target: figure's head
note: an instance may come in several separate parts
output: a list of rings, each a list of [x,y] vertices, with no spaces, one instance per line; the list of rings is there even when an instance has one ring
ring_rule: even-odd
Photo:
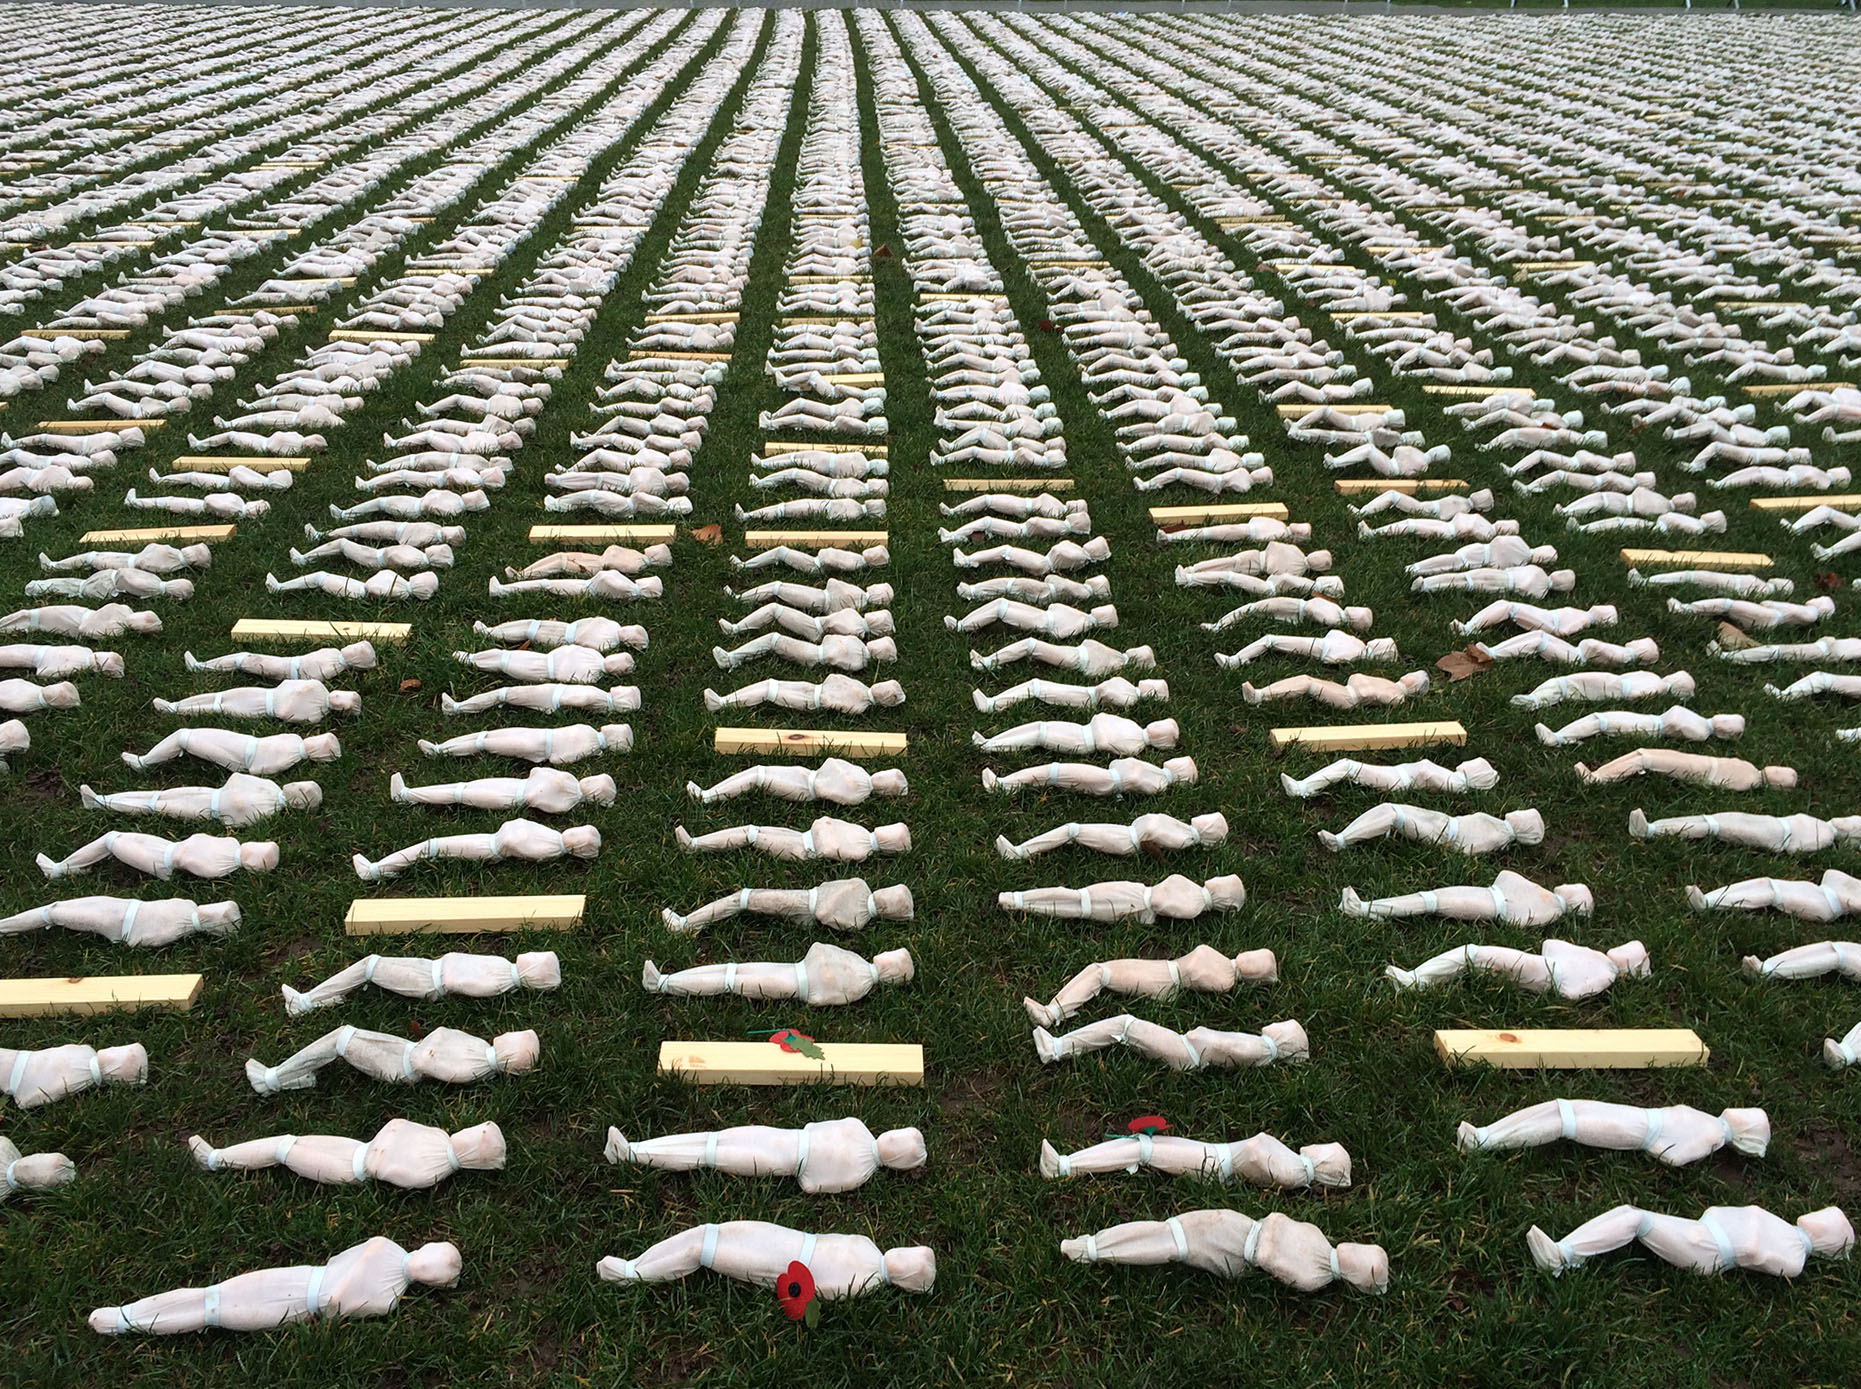
[[[374,669],[378,662],[377,654],[372,644],[367,641],[359,641],[340,647],[340,654],[347,668],[357,670]]]
[[[578,858],[592,858],[597,856],[601,847],[601,837],[599,831],[593,826],[584,825],[572,827],[562,832],[563,846],[568,853]]]
[[[302,739],[305,756],[310,760],[320,762],[334,761],[343,754],[337,735],[330,733],[308,735]]]
[[[508,1149],[503,1135],[496,1123],[486,1122],[460,1130],[450,1136],[451,1151],[462,1169],[484,1171],[504,1169]]]
[[[886,797],[901,797],[908,794],[908,783],[904,773],[898,769],[883,769],[870,775],[872,793]]]
[[[1162,749],[1173,748],[1179,742],[1180,730],[1177,721],[1172,718],[1151,722],[1144,727],[1146,741],[1149,746]]]
[[[604,751],[631,751],[633,744],[633,736],[630,724],[611,724],[602,726],[598,731]]]
[[[1623,976],[1644,977],[1650,973],[1650,957],[1645,945],[1637,939],[1615,947],[1605,952]]]
[[[427,1243],[407,1254],[404,1267],[411,1282],[430,1286],[445,1287],[456,1283],[462,1269],[462,1260],[458,1248],[450,1242]]]
[[[122,1083],[141,1084],[147,1080],[147,1052],[141,1043],[133,1043],[125,1046],[99,1049],[97,1055],[100,1075],[105,1080]]]
[[[1388,1256],[1380,1246],[1346,1242],[1335,1246],[1336,1255],[1340,1276],[1353,1287],[1363,1291],[1381,1294],[1388,1290]]]
[[[929,1292],[934,1285],[936,1276],[936,1257],[933,1249],[922,1246],[892,1248],[883,1252],[883,1259],[887,1278],[891,1285],[904,1292]]]
[[[1799,1217],[1796,1223],[1810,1238],[1812,1252],[1825,1257],[1845,1257],[1854,1244],[1855,1232],[1848,1218],[1838,1207],[1827,1207]]]
[[[877,1156],[882,1165],[893,1170],[914,1170],[926,1166],[928,1154],[924,1137],[920,1130],[914,1127],[884,1131],[876,1139]]]
[[[1193,758],[1185,756],[1167,759],[1163,764],[1164,770],[1174,785],[1192,785],[1196,783],[1199,773]]]
[[[911,981],[915,973],[914,963],[908,950],[899,949],[879,953],[873,957],[873,963],[878,973],[878,978],[881,983],[893,984]]]
[[[328,696],[329,707],[332,712],[359,715],[362,703],[360,694],[353,691],[339,690],[330,692]]]
[[[1741,1153],[1760,1157],[1765,1155],[1771,1134],[1771,1125],[1767,1112],[1758,1108],[1731,1108],[1723,1111],[1720,1117],[1729,1132],[1731,1145]]]
[[[1541,813],[1536,808],[1506,813],[1505,821],[1518,843],[1528,845],[1541,843],[1544,837],[1544,824]]]
[[[881,918],[896,920],[911,920],[914,915],[914,900],[908,885],[893,885],[876,889],[872,894],[875,910]]]
[[[1243,881],[1239,875],[1223,875],[1208,879],[1203,886],[1212,898],[1212,905],[1216,910],[1227,911],[1237,910],[1245,904],[1247,896]]]
[[[308,810],[317,809],[322,804],[323,794],[319,785],[310,781],[288,782],[281,788],[285,804],[293,809]]]
[[[558,988],[561,982],[561,970],[558,956],[552,951],[519,953],[515,961],[519,981],[523,987],[535,990],[552,990]]]
[[[1590,889],[1584,884],[1559,884],[1552,889],[1553,895],[1565,904],[1566,911],[1579,915],[1588,916],[1594,912],[1594,898]]]
[[[1195,815],[1190,822],[1200,844],[1221,843],[1226,838],[1228,831],[1228,824],[1224,816],[1218,812]]]
[[[492,1046],[500,1072],[507,1074],[521,1074],[534,1069],[540,1054],[540,1041],[534,1029],[500,1034],[492,1039]]]
[[[613,804],[617,798],[617,784],[612,776],[606,773],[583,778],[578,781],[578,786],[584,799],[594,804],[605,806]]]
[[[271,841],[242,842],[239,847],[240,866],[249,871],[269,871],[276,868],[280,860],[280,853],[278,843]]]
[[[896,680],[885,680],[872,685],[870,691],[874,704],[881,707],[893,707],[905,703],[905,694],[901,683]]]

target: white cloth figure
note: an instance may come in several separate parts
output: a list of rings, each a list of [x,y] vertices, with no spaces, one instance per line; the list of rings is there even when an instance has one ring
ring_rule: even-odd
[[[1488,660],[1496,661],[1526,658],[1536,658],[1567,665],[1627,666],[1654,662],[1660,659],[1658,644],[1651,638],[1635,638],[1626,643],[1613,643],[1594,638],[1585,638],[1575,644],[1545,631],[1522,632],[1496,643],[1476,642],[1473,647]]]
[[[1440,953],[1409,971],[1394,965],[1386,967],[1386,976],[1400,989],[1427,988],[1457,979],[1468,972],[1502,975],[1527,992],[1549,992],[1563,999],[1578,1000],[1606,991],[1619,977],[1646,977],[1651,972],[1647,950],[1640,941],[1632,941],[1604,952],[1551,937],[1544,940],[1539,954],[1501,946],[1469,944]]]
[[[1485,758],[1466,760],[1450,771],[1428,759],[1391,765],[1365,763],[1353,758],[1340,758],[1302,779],[1281,773],[1281,783],[1286,795],[1297,798],[1308,798],[1322,793],[1337,784],[1344,783],[1376,790],[1419,790],[1455,794],[1490,789],[1498,783],[1498,773]]]
[[[1850,842],[1861,836],[1861,816],[1845,816],[1826,821],[1802,812],[1785,817],[1734,812],[1673,817],[1649,821],[1640,807],[1630,813],[1629,834],[1638,840],[1665,837],[1718,841],[1778,853],[1812,853]]]
[[[313,810],[322,804],[322,790],[316,782],[302,781],[280,785],[269,779],[234,771],[221,787],[182,787],[148,791],[123,792],[100,795],[87,785],[79,786],[81,802],[85,809],[113,811],[119,814],[157,816],[187,820],[214,820],[236,830],[261,822],[286,809]]]
[[[1677,704],[1658,715],[1628,711],[1604,711],[1586,715],[1555,731],[1541,723],[1535,725],[1535,733],[1541,743],[1552,746],[1562,746],[1600,736],[1667,737],[1697,742],[1713,739],[1734,740],[1742,736],[1745,726],[1744,716],[1735,714],[1702,715]]]
[[[1296,1020],[1268,1024],[1259,1035],[1200,1027],[1183,1034],[1126,1013],[1100,1020],[1056,1037],[1043,1026],[1036,1026],[1033,1036],[1039,1060],[1047,1064],[1115,1046],[1125,1046],[1164,1063],[1172,1070],[1198,1070],[1211,1067],[1230,1069],[1265,1066],[1277,1062],[1300,1063],[1310,1058],[1306,1032]]]
[[[1100,713],[1086,723],[1043,721],[1024,723],[992,737],[972,732],[972,744],[985,752],[1040,750],[1076,754],[1108,753],[1120,756],[1132,756],[1153,748],[1167,750],[1176,747],[1181,732],[1174,718],[1143,725],[1119,715]]]
[[[135,770],[145,770],[188,755],[225,769],[267,776],[288,770],[304,761],[329,762],[341,756],[341,746],[336,734],[279,734],[260,737],[222,729],[204,728],[185,728],[167,735],[146,753],[140,755],[125,751],[121,760]]]
[[[1681,671],[1663,677],[1648,671],[1634,671],[1622,673],[1584,671],[1547,680],[1529,692],[1513,696],[1509,702],[1515,707],[1541,709],[1565,702],[1595,703],[1617,699],[1633,700],[1669,696],[1687,699],[1695,694],[1695,683],[1689,672]]]
[[[1536,1265],[1556,1276],[1593,1258],[1638,1242],[1664,1261],[1690,1271],[1709,1274],[1739,1269],[1791,1278],[1803,1273],[1809,1255],[1845,1259],[1854,1241],[1854,1229],[1841,1210],[1832,1206],[1801,1216],[1794,1224],[1756,1206],[1709,1208],[1696,1220],[1654,1213],[1622,1204],[1578,1227],[1561,1240],[1553,1240],[1535,1225],[1527,1232],[1528,1245]]]
[[[1220,813],[1199,814],[1187,822],[1170,815],[1142,814],[1130,824],[1068,822],[1017,844],[1000,835],[995,842],[998,853],[1006,859],[1028,859],[1072,845],[1121,858],[1144,853],[1172,852],[1212,846],[1225,842],[1229,825]]]
[[[1861,698],[1861,676],[1840,674],[1826,671],[1816,671],[1805,675],[1786,686],[1764,685],[1765,692],[1778,700],[1795,701],[1831,694],[1848,699]]]
[[[1335,628],[1318,637],[1273,633],[1263,635],[1235,653],[1215,653],[1218,666],[1229,669],[1248,664],[1264,656],[1277,654],[1300,657],[1326,664],[1349,664],[1361,661],[1380,662],[1399,660],[1399,652],[1393,639],[1377,638],[1367,641],[1339,628]]]
[[[972,700],[978,711],[985,713],[1000,712],[1031,699],[1055,707],[1095,710],[1102,708],[1131,708],[1141,699],[1169,700],[1168,682],[1155,679],[1142,679],[1134,684],[1121,676],[1114,676],[1095,685],[1082,685],[1036,679],[1020,683],[992,696],[978,689],[972,692]]]
[[[147,1052],[139,1042],[123,1046],[95,1049],[87,1045],[73,1044],[38,1050],[16,1050],[0,1048],[0,1090],[21,1108],[34,1108],[105,1083],[146,1084],[148,1063]]]
[[[988,768],[981,773],[985,791],[1010,794],[1027,789],[1054,789],[1095,796],[1158,794],[1175,786],[1196,785],[1200,773],[1191,757],[1172,758],[1159,766],[1132,757],[1121,757],[1103,768],[1091,763],[1053,762],[1020,770],[1003,777]]]
[[[234,838],[196,834],[178,842],[146,833],[109,831],[59,861],[41,853],[34,858],[47,879],[58,879],[86,871],[113,859],[141,873],[167,880],[177,871],[207,880],[225,877],[238,870],[269,871],[279,864],[279,846],[271,841],[242,842]]]
[[[1261,687],[1244,682],[1242,686],[1243,700],[1252,704],[1308,699],[1331,708],[1352,709],[1362,706],[1392,706],[1429,691],[1430,681],[1425,671],[1413,671],[1395,680],[1358,673],[1341,683],[1308,674],[1294,675]]]
[[[184,651],[184,667],[190,672],[231,672],[279,681],[304,679],[326,682],[345,672],[374,669],[379,661],[371,642],[360,641],[338,648],[326,647],[298,656],[282,656],[259,652],[239,651],[203,661]]]
[[[1745,759],[1715,757],[1667,749],[1637,748],[1592,770],[1581,762],[1574,765],[1575,773],[1588,784],[1605,784],[1644,774],[1657,774],[1687,783],[1721,789],[1743,791],[1764,788],[1792,788],[1799,781],[1795,769],[1779,766],[1759,768]]]
[[[609,1282],[654,1282],[680,1279],[702,1268],[763,1287],[774,1287],[795,1261],[809,1268],[817,1296],[824,1301],[855,1297],[889,1286],[906,1292],[931,1292],[936,1276],[936,1253],[926,1246],[881,1248],[865,1236],[806,1232],[762,1221],[736,1221],[689,1228],[657,1243],[632,1260],[608,1255],[597,1263],[598,1277]]]
[[[272,1068],[248,1058],[244,1071],[254,1091],[264,1096],[316,1086],[317,1071],[339,1059],[373,1079],[402,1085],[428,1079],[454,1084],[472,1083],[497,1074],[521,1075],[535,1067],[541,1049],[536,1032],[529,1030],[500,1034],[488,1042],[471,1034],[446,1027],[436,1028],[417,1042],[386,1034],[346,1026],[334,1029]]]
[[[609,1127],[605,1152],[606,1161],[673,1171],[716,1170],[739,1176],[792,1176],[807,1194],[841,1193],[862,1187],[879,1169],[914,1170],[924,1167],[928,1156],[923,1135],[917,1128],[892,1129],[875,1136],[858,1117],[811,1122],[798,1130],[757,1125],[733,1127],[715,1131],[665,1135],[643,1140],[627,1140],[618,1128]]]
[[[694,933],[712,924],[744,914],[763,915],[814,923],[841,931],[858,931],[875,919],[910,920],[914,915],[914,902],[909,888],[898,884],[873,890],[862,877],[827,881],[811,889],[744,888],[683,915],[668,908],[661,913],[666,926],[675,932]]]
[[[883,951],[870,960],[836,946],[817,941],[811,945],[801,961],[790,963],[732,963],[700,966],[663,975],[650,959],[643,965],[642,985],[649,992],[684,997],[735,995],[755,999],[794,999],[811,1006],[833,1006],[858,1002],[880,984],[894,985],[912,980],[916,968],[908,950]]]
[[[988,655],[972,650],[969,657],[972,669],[991,672],[1006,666],[1029,660],[1059,669],[1074,671],[1095,680],[1129,669],[1146,670],[1155,668],[1155,652],[1148,644],[1122,651],[1090,638],[1075,645],[1056,644],[1035,638],[1023,638]]]
[[[56,927],[98,935],[110,941],[137,947],[156,947],[194,935],[226,936],[235,933],[242,917],[237,903],[232,901],[201,905],[186,899],[147,901],[107,896],[93,896],[67,899],[0,918],[0,937]]]
[[[754,708],[766,704],[783,709],[861,714],[873,709],[894,707],[905,702],[903,687],[897,680],[887,680],[868,685],[836,672],[817,683],[789,680],[765,679],[722,696],[707,688],[702,694],[707,712]]]
[[[369,983],[406,998],[430,1001],[450,995],[473,998],[495,997],[522,988],[543,991],[558,989],[562,978],[556,952],[525,952],[512,961],[499,956],[448,952],[437,958],[366,956],[308,991],[300,992],[285,985],[282,990],[287,1015],[296,1016],[336,1004]]]
[[[841,758],[829,757],[817,768],[762,764],[733,774],[707,789],[688,781],[687,793],[702,804],[712,804],[759,792],[792,802],[823,802],[846,806],[862,804],[873,795],[896,797],[908,794],[908,784],[902,771],[893,768],[872,772]]]
[[[1182,991],[1226,993],[1242,982],[1269,983],[1278,981],[1276,956],[1268,948],[1246,951],[1231,957],[1203,943],[1177,959],[1116,959],[1086,966],[1070,979],[1048,1005],[1026,997],[1023,1005],[1037,1026],[1051,1027],[1068,1019],[1103,992],[1157,998],[1172,998]]]
[[[682,825],[675,827],[675,839],[686,853],[721,852],[750,847],[771,857],[793,861],[823,860],[857,862],[876,854],[890,855],[908,852],[912,846],[909,827],[901,822],[883,825],[871,830],[855,823],[825,816],[816,818],[805,832],[778,826],[740,825],[692,837]]]
[[[318,680],[286,680],[273,687],[238,687],[214,693],[193,695],[174,701],[155,699],[150,704],[161,713],[187,717],[210,715],[238,718],[273,718],[288,722],[315,723],[332,713],[361,714],[361,696],[353,691],[333,691]]]
[[[42,1191],[74,1181],[77,1174],[76,1166],[65,1154],[56,1152],[25,1155],[6,1136],[0,1136],[0,1205],[16,1193]]]
[[[586,723],[554,728],[509,727],[462,735],[442,741],[418,740],[418,748],[427,756],[467,757],[493,754],[530,762],[562,766],[606,753],[631,751],[634,742],[631,726],[622,724],[604,725],[598,729]]]
[[[1548,609],[1531,604],[1497,599],[1465,621],[1452,621],[1449,627],[1458,635],[1469,635],[1509,624],[1515,625],[1525,631],[1545,631],[1557,636],[1568,638],[1594,626],[1614,626],[1618,619],[1618,609],[1613,605],[1596,605],[1586,609],[1567,607]]]
[[[600,774],[579,779],[558,769],[537,767],[523,777],[486,778],[408,788],[400,772],[390,775],[390,800],[397,804],[452,807],[467,806],[475,809],[504,810],[526,809],[549,814],[565,814],[585,804],[611,806],[617,798],[617,786],[610,774]]]
[[[1814,642],[1771,644],[1748,647],[1723,647],[1714,641],[1707,649],[1721,660],[1739,664],[1757,664],[1790,661],[1816,662],[1861,660],[1861,639],[1852,638],[1824,637]]]
[[[595,858],[601,850],[601,837],[596,827],[585,825],[558,831],[521,817],[504,823],[495,832],[436,837],[408,846],[374,862],[357,853],[351,860],[359,879],[372,882],[392,879],[422,862],[445,859],[473,862],[523,861],[540,863],[564,857]]]
[[[1690,885],[1686,892],[1694,910],[1775,910],[1797,918],[1819,922],[1829,922],[1861,913],[1861,880],[1837,869],[1828,869],[1818,883],[1770,878],[1751,878],[1708,891]],[[1754,957],[1747,957],[1747,973],[1751,972],[1749,966]]]
[[[547,650],[571,645],[599,652],[608,652],[622,646],[645,650],[649,643],[647,628],[637,625],[623,625],[608,617],[596,616],[567,622],[535,619],[517,619],[490,625],[476,620],[472,626],[475,634],[501,644],[512,645],[530,644]]]
[[[1543,842],[1544,828],[1541,814],[1534,809],[1507,813],[1503,819],[1481,812],[1455,816],[1413,805],[1385,802],[1357,816],[1339,833],[1319,831],[1319,841],[1334,853],[1359,843],[1394,836],[1417,842],[1445,845],[1476,856],[1515,844],[1534,845]]]
[[[455,1284],[461,1269],[460,1251],[451,1243],[429,1243],[411,1252],[386,1237],[374,1237],[335,1256],[326,1264],[270,1268],[243,1274],[205,1288],[183,1288],[156,1294],[127,1305],[97,1308],[89,1316],[90,1329],[104,1335],[135,1333],[165,1335],[212,1329],[256,1331],[310,1320],[383,1316],[395,1310],[407,1289],[414,1283],[443,1287]]]
[[[1508,1151],[1551,1144],[1562,1139],[1597,1149],[1645,1152],[1667,1166],[1676,1167],[1693,1164],[1728,1145],[1747,1155],[1762,1157],[1766,1153],[1772,1130],[1767,1113],[1759,1108],[1731,1108],[1715,1116],[1683,1104],[1651,1109],[1616,1103],[1562,1098],[1518,1109],[1490,1125],[1478,1126],[1462,1121],[1457,1132],[1457,1145],[1463,1150]]]
[[[1338,910],[1348,916],[1391,919],[1419,916],[1435,916],[1464,921],[1492,921],[1531,927],[1547,926],[1571,912],[1584,917],[1593,913],[1594,901],[1590,888],[1582,884],[1561,884],[1548,890],[1511,871],[1503,869],[1490,886],[1452,886],[1379,899],[1363,899],[1354,888],[1344,888]]]
[[[507,1153],[504,1136],[496,1123],[482,1123],[449,1135],[446,1130],[398,1118],[389,1121],[366,1143],[344,1136],[283,1134],[249,1140],[224,1148],[215,1148],[196,1134],[187,1141],[197,1163],[207,1171],[257,1171],[281,1166],[306,1179],[325,1184],[351,1184],[373,1179],[401,1189],[430,1189],[460,1170],[491,1171],[504,1169]]]
[[[1284,1284],[1305,1292],[1316,1291],[1341,1280],[1360,1290],[1380,1294],[1388,1290],[1388,1254],[1378,1245],[1340,1243],[1334,1247],[1317,1226],[1274,1212],[1258,1220],[1231,1209],[1189,1211],[1164,1221],[1137,1221],[1114,1226],[1083,1237],[1063,1240],[1060,1247],[1066,1257],[1080,1263],[1113,1263],[1142,1266],[1181,1264],[1233,1279],[1257,1268]]]
[[[1246,890],[1239,875],[1218,876],[1201,885],[1181,875],[1171,875],[1155,885],[1126,880],[1095,883],[1085,888],[1049,887],[998,893],[999,909],[1058,919],[1106,922],[1133,918],[1148,925],[1158,920],[1194,920],[1207,911],[1236,912],[1246,903]]]
[[[1751,601],[1728,597],[1714,597],[1685,602],[1670,597],[1667,605],[1670,612],[1721,619],[1747,630],[1768,630],[1780,627],[1808,627],[1833,614],[1835,605],[1827,594],[1818,594],[1806,603],[1794,603],[1782,600]]]
[[[1342,1188],[1351,1184],[1351,1159],[1339,1143],[1306,1145],[1295,1151],[1276,1137],[1262,1132],[1246,1140],[1212,1143],[1165,1134],[1113,1137],[1070,1154],[1060,1154],[1049,1141],[1042,1140],[1038,1163],[1041,1175],[1049,1180],[1148,1169],[1175,1176],[1192,1175],[1225,1183],[1237,1180],[1258,1187],[1300,1191],[1311,1187]]]

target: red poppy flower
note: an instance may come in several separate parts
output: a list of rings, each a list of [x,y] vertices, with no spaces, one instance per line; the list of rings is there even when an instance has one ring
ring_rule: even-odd
[[[771,1037],[771,1041],[785,1052],[810,1056],[818,1059],[820,1052],[812,1037],[791,1028],[777,1030]]]
[[[777,1300],[782,1310],[792,1320],[803,1320],[816,1295],[815,1285],[810,1269],[804,1264],[795,1260],[776,1283]]]
[[[1816,581],[1818,588],[1826,591],[1840,589],[1842,582],[1840,576],[1832,572],[1823,572],[1816,575]]]
[[[1170,1126],[1162,1115],[1143,1115],[1130,1121],[1127,1131],[1133,1134],[1145,1134],[1154,1135],[1168,1131]]]
[[[1038,330],[1045,333],[1052,333],[1056,332],[1056,326],[1051,319],[1042,318],[1038,323]]]

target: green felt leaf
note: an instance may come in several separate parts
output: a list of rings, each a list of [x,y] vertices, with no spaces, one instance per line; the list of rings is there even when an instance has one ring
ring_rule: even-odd
[[[819,1299],[809,1301],[804,1316],[804,1324],[811,1329],[818,1326],[821,1316]]]
[[[789,1047],[796,1053],[815,1060],[825,1060],[825,1054],[819,1045],[811,1039],[797,1033],[791,1033],[786,1040]]]

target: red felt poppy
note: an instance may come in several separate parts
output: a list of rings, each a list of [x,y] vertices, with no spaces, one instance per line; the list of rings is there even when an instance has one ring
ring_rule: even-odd
[[[1057,331],[1056,326],[1052,320],[1043,318],[1039,320],[1038,327],[1041,332],[1050,334]]]
[[[1162,1115],[1143,1115],[1130,1121],[1127,1131],[1133,1134],[1145,1134],[1154,1135],[1168,1131],[1170,1126]]]
[[[801,1033],[796,1029],[785,1028],[777,1031],[771,1037],[771,1041],[786,1052],[800,1054],[809,1054],[808,1044],[812,1044],[814,1040],[810,1035]]]
[[[795,1260],[776,1283],[777,1300],[782,1310],[792,1320],[802,1320],[807,1314],[809,1305],[817,1295],[815,1285],[810,1269],[804,1264]]]

